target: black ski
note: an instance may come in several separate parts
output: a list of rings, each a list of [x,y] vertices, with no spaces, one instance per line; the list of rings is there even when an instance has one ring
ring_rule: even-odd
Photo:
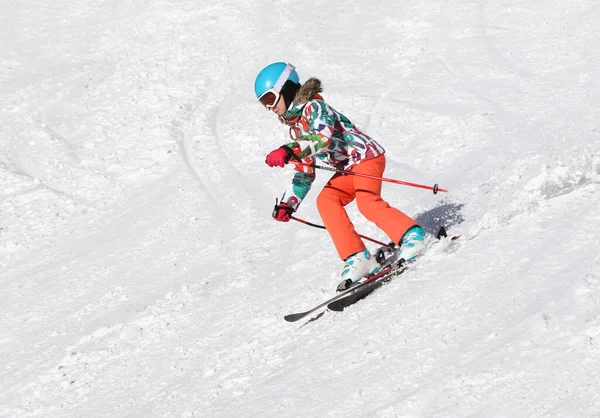
[[[341,311],[345,308],[363,299],[380,287],[408,270],[411,263],[405,264],[404,259],[396,260],[392,259],[387,259],[388,264],[377,273],[369,277],[366,281],[348,288],[343,291],[338,287],[340,293],[305,312],[290,314],[283,317],[287,322],[295,322],[325,307],[333,311]],[[445,228],[441,227],[436,237],[438,240],[448,237]],[[382,264],[386,264],[386,257],[378,251],[377,256],[378,261]],[[453,241],[457,240],[460,236],[454,236],[450,239]],[[390,248],[394,249],[394,244],[390,244]]]
[[[390,271],[374,279],[369,281],[359,288],[355,287],[349,290],[355,290],[346,294],[342,297],[330,302],[327,306],[329,310],[336,311],[342,311],[347,307],[363,299],[382,286],[390,281],[394,278],[402,274],[408,270],[411,264],[405,264],[403,259],[396,262],[395,267]],[[445,228],[441,227],[436,237],[438,240],[449,237],[448,236]],[[457,240],[460,236],[454,236],[450,239],[453,241]]]
[[[331,302],[327,306],[329,310],[336,311],[342,311],[347,307],[363,299],[382,286],[403,273],[408,269],[408,266],[403,265],[398,268],[393,270],[386,274],[376,279],[370,281],[358,288],[354,288],[353,291],[343,297]]]
[[[398,275],[400,270],[404,271],[405,267],[401,266],[399,270],[392,266],[388,266],[376,274],[370,277],[368,281],[356,285],[342,292],[307,311],[293,314],[286,315],[284,319],[289,322],[295,322],[324,307],[351,296],[355,293],[364,290],[371,289],[365,295],[371,292],[381,285],[373,287],[374,283],[380,280],[388,279],[387,281],[391,280],[391,276]],[[384,280],[381,284],[386,282]]]

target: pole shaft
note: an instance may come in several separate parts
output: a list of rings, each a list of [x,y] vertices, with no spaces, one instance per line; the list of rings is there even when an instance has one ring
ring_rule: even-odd
[[[436,195],[438,191],[439,192],[447,192],[447,190],[439,187],[438,185],[430,186],[387,178],[374,176],[366,174],[353,172],[334,168],[330,167],[321,166],[302,163],[295,163],[301,165],[314,167],[314,168],[323,170],[330,171],[342,174],[353,175],[368,178],[379,180],[396,184],[404,185],[412,187],[420,188],[428,190],[432,190]]]
[[[292,215],[291,219],[304,224],[321,229],[326,229],[326,227],[321,225],[315,224],[296,217]],[[387,246],[389,245],[366,236],[359,234],[360,237],[367,240],[380,245],[383,246]]]

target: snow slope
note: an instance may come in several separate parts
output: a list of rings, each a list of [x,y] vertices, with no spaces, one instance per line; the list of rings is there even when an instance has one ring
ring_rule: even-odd
[[[118,417],[123,416],[282,417],[598,417],[600,413],[600,259],[595,231],[600,224],[599,41],[600,4],[595,1],[366,1],[272,2],[112,1],[2,2],[0,53],[0,417]],[[302,80],[315,75],[322,79],[327,99],[387,148],[388,177],[449,188],[446,196],[386,183],[383,196],[433,231],[443,223],[462,238],[455,249],[441,247],[424,258],[413,271],[342,314],[328,313],[317,321],[288,324],[283,315],[306,309],[331,295],[342,267],[325,232],[298,223],[278,224],[269,217],[274,202],[291,176],[291,171],[267,168],[264,155],[285,141],[287,131],[255,102],[252,93],[253,78],[264,65],[282,59],[296,64]],[[322,173],[297,216],[320,223],[313,199],[329,176]],[[348,208],[361,234],[387,240],[352,207]]]

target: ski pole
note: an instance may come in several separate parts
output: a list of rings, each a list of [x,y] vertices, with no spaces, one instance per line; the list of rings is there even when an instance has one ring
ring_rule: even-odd
[[[322,229],[326,229],[326,227],[324,226],[312,223],[309,222],[293,216],[291,216],[291,219],[310,226]],[[389,245],[384,243],[368,237],[363,235],[359,234],[360,237],[367,240],[380,245],[383,246],[387,247]]]
[[[374,176],[369,175],[367,174],[359,173],[338,169],[331,167],[322,166],[303,163],[294,163],[296,164],[323,170],[331,171],[342,174],[354,175],[357,176],[374,179],[392,183],[397,184],[430,190],[435,194],[439,192],[447,192],[447,190],[439,187],[437,183],[433,186],[429,186],[392,179]]]

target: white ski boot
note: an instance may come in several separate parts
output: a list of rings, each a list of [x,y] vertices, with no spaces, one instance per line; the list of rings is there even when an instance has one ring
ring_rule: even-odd
[[[369,277],[369,276],[378,272],[381,267],[372,254],[366,249],[354,254],[346,259],[346,263],[341,274],[342,281],[338,287],[338,291],[342,291],[359,282],[364,278]]]

